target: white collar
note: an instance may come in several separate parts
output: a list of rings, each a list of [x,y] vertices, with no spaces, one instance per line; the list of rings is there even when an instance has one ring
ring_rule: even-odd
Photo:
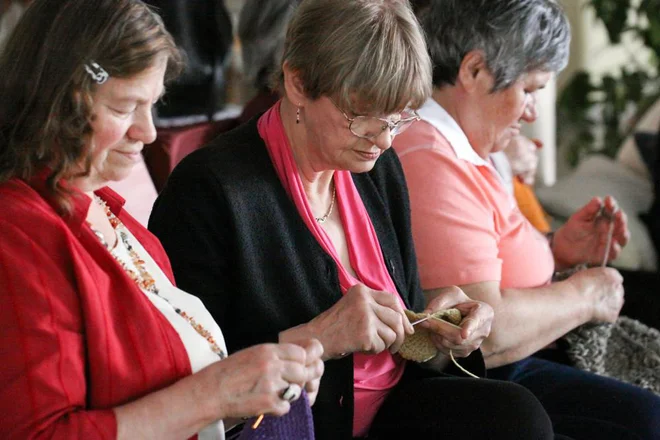
[[[433,126],[447,139],[458,158],[469,162],[478,166],[489,166],[489,163],[479,156],[472,147],[466,135],[450,114],[439,104],[433,98],[429,98],[417,111],[422,120],[424,120]]]

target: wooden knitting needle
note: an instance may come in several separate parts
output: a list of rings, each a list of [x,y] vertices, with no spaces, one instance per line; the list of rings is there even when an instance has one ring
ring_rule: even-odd
[[[252,426],[252,428],[253,430],[258,428],[258,427],[262,421],[264,417],[264,414],[260,414]]]

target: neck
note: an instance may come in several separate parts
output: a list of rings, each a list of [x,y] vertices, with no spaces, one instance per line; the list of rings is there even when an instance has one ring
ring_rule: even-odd
[[[283,98],[280,108],[280,114],[286,135],[289,142],[298,171],[308,200],[312,201],[329,197],[332,189],[332,179],[334,174],[334,170],[325,170],[318,166],[315,160],[310,153],[311,149],[308,146],[308,139],[305,124],[302,120],[298,125],[296,122],[296,113],[297,109],[288,99]]]
[[[478,148],[479,142],[476,142],[480,137],[475,138],[469,129],[468,121],[470,117],[474,118],[473,113],[468,107],[467,112],[464,107],[465,103],[469,103],[469,97],[459,89],[459,86],[446,86],[442,88],[434,88],[432,95],[432,99],[442,107],[454,120],[465,134],[469,141],[470,145],[477,154],[487,161],[490,153],[490,148]],[[468,115],[467,120],[462,118],[464,114]]]
[[[441,88],[433,88],[432,99],[442,107],[462,128],[460,114],[456,106],[457,102],[457,99],[462,99],[457,92],[455,86],[448,86]]]

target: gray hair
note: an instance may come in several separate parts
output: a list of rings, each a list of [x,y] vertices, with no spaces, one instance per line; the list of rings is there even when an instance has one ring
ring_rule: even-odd
[[[307,96],[313,100],[325,95],[335,99],[340,108],[357,113],[393,113],[408,105],[414,108],[420,107],[430,95],[432,69],[425,42],[417,21],[407,0],[304,0],[294,14],[287,31],[283,60],[291,69],[299,74]],[[284,80],[281,67],[273,76],[274,85],[280,88]]]
[[[487,67],[495,80],[493,91],[504,89],[516,82],[523,74],[536,70],[551,72],[560,72],[567,65],[571,35],[568,21],[561,7],[553,0],[427,0],[417,13],[427,37],[427,42],[433,64],[433,86],[438,87],[455,84],[462,60],[471,50],[483,51]]]
[[[238,37],[241,42],[245,78],[259,89],[267,88],[272,73],[281,63],[287,26],[300,0],[246,0],[241,10],[238,25]]]

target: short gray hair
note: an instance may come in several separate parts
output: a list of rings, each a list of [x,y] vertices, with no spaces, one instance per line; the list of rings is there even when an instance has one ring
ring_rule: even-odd
[[[493,91],[504,89],[516,82],[523,74],[536,70],[551,72],[560,72],[567,65],[571,35],[568,21],[561,7],[553,0],[427,0],[417,13],[426,35],[433,66],[433,86],[438,87],[455,84],[461,63],[465,56],[473,50],[482,50],[488,68],[495,80]]]
[[[271,73],[281,64],[281,62],[287,26],[300,0],[246,0],[240,12],[238,27],[238,37],[241,43],[245,78],[254,84],[257,89],[263,89],[268,87]]]
[[[304,0],[296,10],[288,28],[282,61],[299,74],[307,96],[313,100],[323,96],[333,97],[341,109],[357,113],[393,113],[408,105],[414,108],[420,107],[431,94],[431,64],[421,30],[408,2],[403,0]],[[275,86],[281,87],[283,79],[282,70],[278,69],[273,77]]]

